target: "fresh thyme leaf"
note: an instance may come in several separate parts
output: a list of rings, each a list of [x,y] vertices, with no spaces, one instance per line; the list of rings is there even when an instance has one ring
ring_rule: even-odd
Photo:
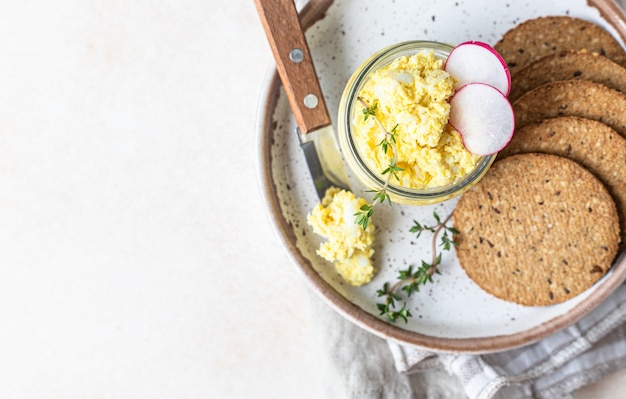
[[[388,306],[384,304],[379,303],[378,302],[377,307],[380,312],[380,315],[383,315],[389,312],[389,310]]]
[[[406,309],[406,302],[405,302],[400,310],[401,311],[395,312],[395,318],[399,318],[398,317],[403,319],[405,323],[408,323],[408,317],[410,317],[412,316],[408,309]]]
[[[359,209],[361,211],[354,213],[355,219],[355,223],[362,226],[363,230],[366,230],[369,225],[372,216],[374,212],[373,207],[367,204],[363,204]]]
[[[440,244],[444,249],[445,250],[450,250],[452,246],[458,246],[458,243],[452,240],[447,233],[447,231],[444,231],[444,232],[441,239],[441,244]]]
[[[452,227],[445,227],[446,230],[451,233],[456,235],[460,235],[460,232],[456,229]]]
[[[405,270],[401,270],[399,273],[398,279],[401,280],[407,279],[408,278],[412,276],[412,270],[413,266],[411,265]]]
[[[441,243],[440,245],[442,246],[444,250],[449,250],[451,246],[451,244],[446,232],[444,232],[442,236]]]
[[[379,297],[384,296],[388,294],[389,284],[388,282],[385,282],[382,288],[382,289],[377,290],[377,294]]]
[[[385,201],[387,199],[389,199],[389,195],[385,192],[387,191],[385,191],[381,190],[377,191],[373,199],[373,203],[377,201],[381,203]]]
[[[432,227],[426,226],[421,224],[415,220],[413,220],[414,224],[413,225],[410,229],[409,231],[416,234],[416,238],[418,238],[422,235],[420,234],[425,231],[433,232],[436,230]]]
[[[413,233],[417,233],[417,234],[418,239],[424,229],[423,226],[418,222],[419,221],[413,220],[414,224],[409,230],[409,232]]]
[[[394,164],[391,168],[391,170],[392,174],[397,181],[400,181],[400,179],[397,173],[398,172],[400,172],[404,170],[404,168],[398,167],[398,166]]]
[[[367,120],[369,116],[374,116],[375,118],[375,115],[377,108],[378,103],[376,103],[372,106],[363,108],[362,112],[364,115],[364,121]]]
[[[437,222],[437,223],[441,223],[440,218],[436,211],[434,211],[433,214],[433,216]]]

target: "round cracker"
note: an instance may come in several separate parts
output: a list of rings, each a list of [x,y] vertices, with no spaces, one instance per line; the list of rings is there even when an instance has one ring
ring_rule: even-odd
[[[583,80],[567,80],[547,83],[527,92],[513,103],[517,129],[529,124],[537,122],[543,119],[561,116],[576,116],[600,121],[608,125],[626,138],[626,94],[617,91],[600,84]]]
[[[539,123],[528,125],[518,130],[506,148],[498,154],[498,159],[521,153],[545,153],[565,157],[579,163],[592,173],[605,185],[615,202],[619,216],[621,242],[626,242],[626,174],[624,170],[626,166],[626,139],[621,136],[610,127],[600,122],[584,118],[572,117],[558,117],[540,121]]]
[[[545,83],[564,80],[585,80],[602,84],[612,89],[622,92],[626,92],[626,68],[601,55],[584,51],[564,51],[546,56],[520,69],[512,79],[509,100],[514,101],[525,93]]]
[[[614,202],[603,184],[587,170],[575,162],[559,156],[535,153],[514,155],[495,162],[487,175],[473,188],[461,196],[454,213],[454,226],[460,233],[456,236],[458,260],[470,278],[485,291],[501,299],[528,306],[544,306],[566,301],[588,289],[606,273],[617,253],[619,238],[618,217]]]
[[[626,54],[616,39],[609,33],[598,25],[582,19],[566,16],[548,16],[528,20],[507,31],[494,47],[506,61],[512,75],[526,65],[547,55],[569,50],[581,50],[585,49],[605,56],[619,64],[626,67]]]

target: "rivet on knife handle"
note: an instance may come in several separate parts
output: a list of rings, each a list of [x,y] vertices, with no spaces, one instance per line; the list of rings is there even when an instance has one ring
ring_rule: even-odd
[[[331,120],[329,116],[306,40],[305,36],[302,30],[296,8],[293,0],[254,0],[276,62],[276,66],[301,133],[305,134],[331,124]]]

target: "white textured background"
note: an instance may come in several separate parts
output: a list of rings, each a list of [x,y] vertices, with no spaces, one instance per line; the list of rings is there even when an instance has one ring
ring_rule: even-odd
[[[252,1],[170,1],[67,0],[61,1],[2,1],[0,9],[0,398],[177,398],[296,397],[300,391],[317,398],[322,384],[315,371],[318,351],[312,349],[307,293],[294,268],[289,264],[267,220],[258,185],[254,126],[262,83],[271,59]]]

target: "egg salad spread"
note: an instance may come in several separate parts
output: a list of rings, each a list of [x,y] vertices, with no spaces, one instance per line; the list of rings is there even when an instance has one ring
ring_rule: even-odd
[[[393,131],[395,137],[396,163],[403,170],[397,173],[400,182],[392,182],[406,188],[419,189],[444,186],[455,182],[474,169],[479,158],[465,149],[460,134],[447,123],[450,110],[449,99],[454,93],[454,78],[443,69],[444,61],[436,57],[432,50],[425,50],[413,55],[398,57],[389,64],[372,73],[360,92],[359,97],[375,111],[375,118],[365,118],[358,112],[353,121],[353,132],[356,144],[362,157],[372,170],[382,171],[386,169],[393,154],[392,149],[388,148],[384,154],[379,144],[385,139],[385,132],[380,125],[388,132]]]
[[[359,208],[366,203],[365,199],[355,197],[352,192],[332,187],[328,189],[321,203],[317,205],[307,217],[307,221],[315,233],[327,239],[317,249],[317,254],[328,261],[333,262],[338,273],[351,285],[360,286],[370,281],[375,273],[371,258],[374,252],[372,247],[374,239],[374,226],[371,222],[365,230],[354,222],[354,214],[358,212]]]

